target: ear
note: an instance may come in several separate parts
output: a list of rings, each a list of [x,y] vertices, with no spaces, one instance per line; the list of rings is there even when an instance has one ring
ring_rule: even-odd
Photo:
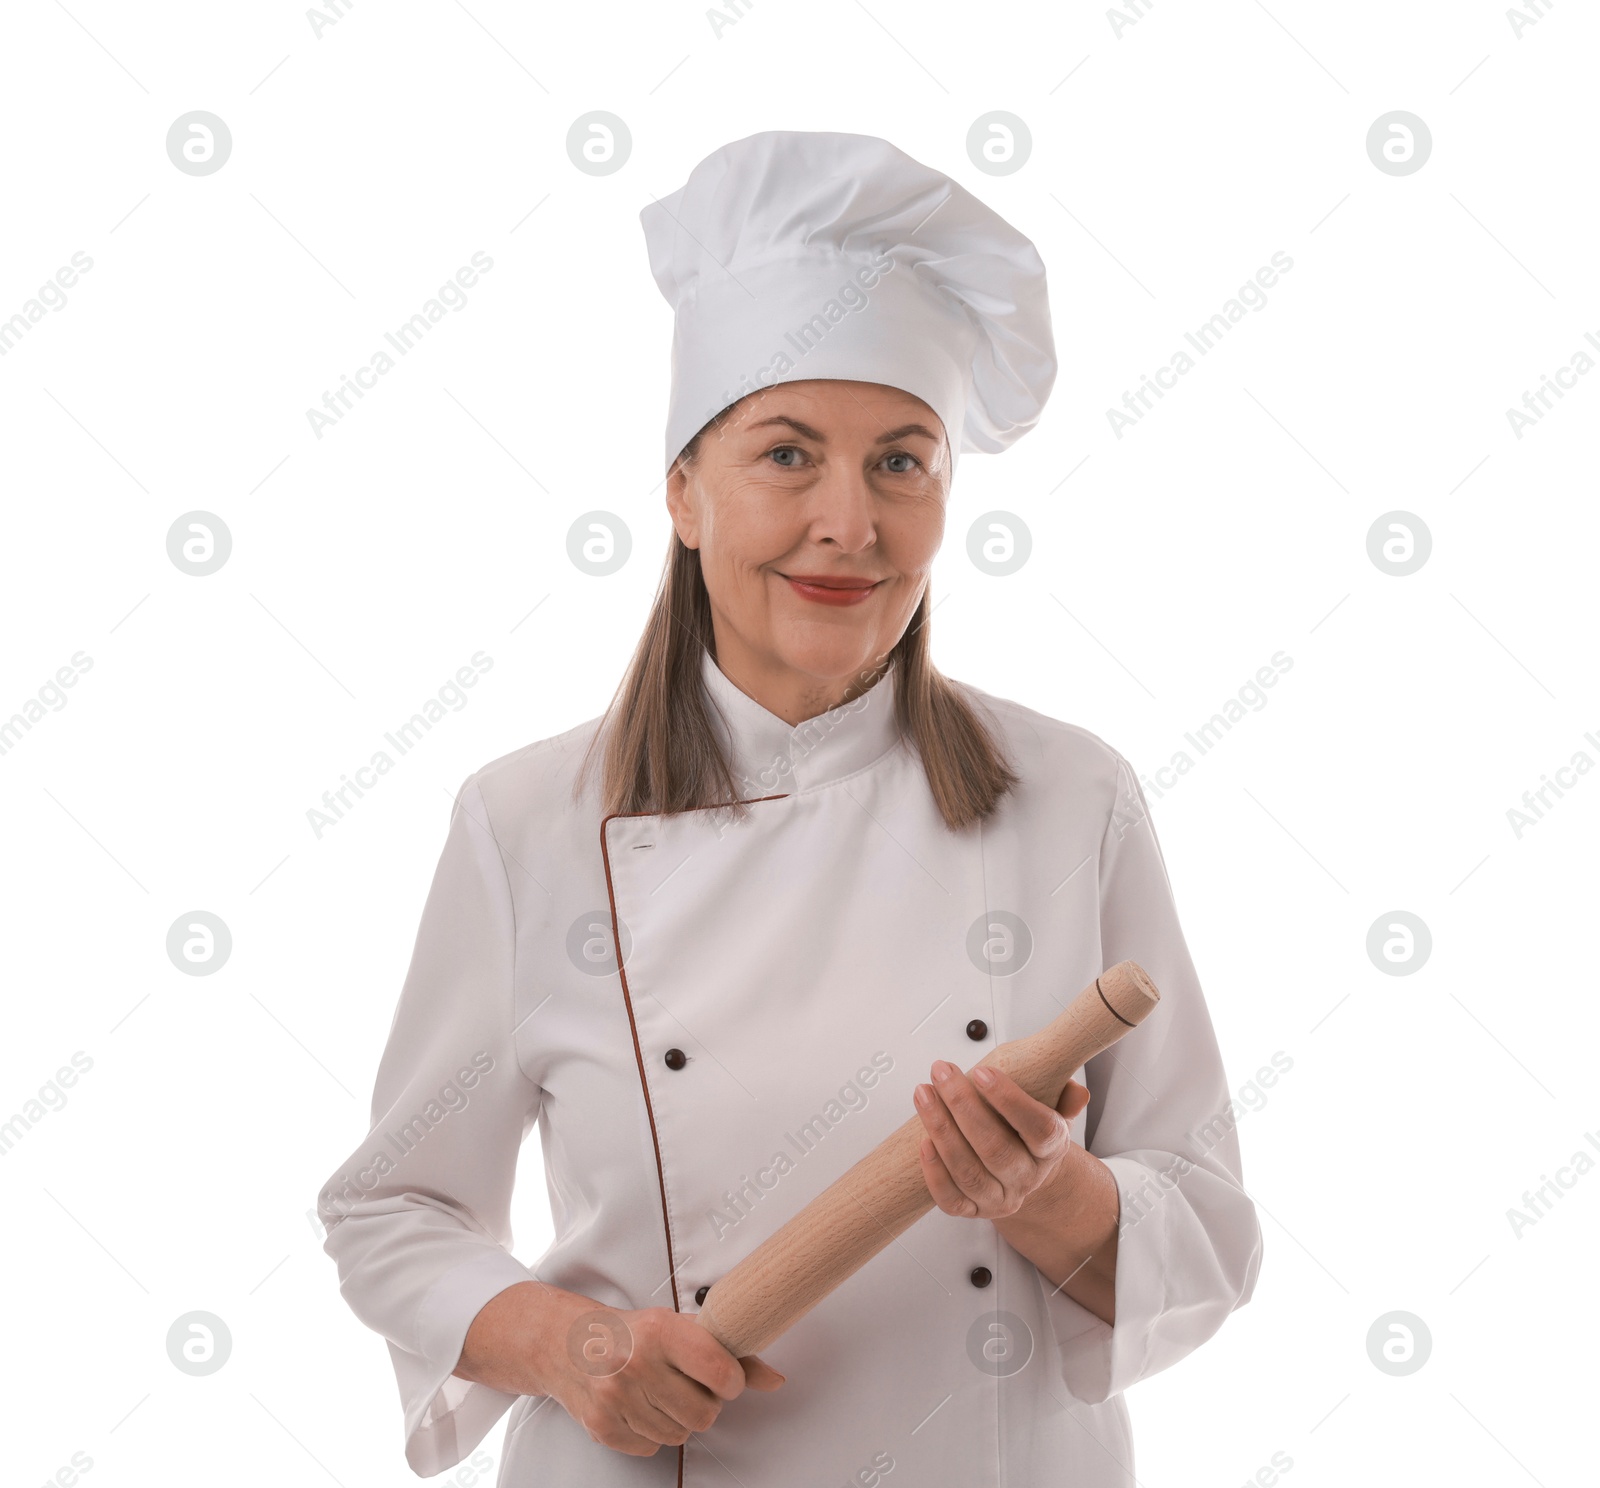
[[[688,467],[679,459],[674,462],[666,478],[666,504],[677,534],[686,547],[696,549],[700,544],[697,499],[698,493],[694,491]]]

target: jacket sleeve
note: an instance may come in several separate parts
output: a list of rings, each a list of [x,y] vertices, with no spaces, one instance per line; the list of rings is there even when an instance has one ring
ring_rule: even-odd
[[[1084,1143],[1115,1175],[1120,1205],[1115,1283],[1115,1325],[1110,1326],[1057,1289],[1048,1304],[1068,1391],[1083,1403],[1100,1403],[1177,1362],[1216,1332],[1229,1313],[1249,1300],[1259,1272],[1263,1244],[1255,1207],[1243,1188],[1236,1118],[1209,1013],[1177,917],[1170,881],[1144,796],[1132,766],[1118,753],[1116,792],[1101,848],[1099,869],[1102,958],[1105,967],[1132,958],[1148,972],[1162,995],[1159,1005],[1141,1024],[1084,1066],[1090,1095]]]
[[[513,1018],[514,918],[507,874],[475,773],[458,793],[376,1079],[368,1134],[323,1185],[316,1207],[326,1231],[324,1248],[337,1264],[342,1295],[358,1319],[387,1340],[403,1406],[406,1461],[418,1475],[433,1475],[463,1460],[518,1397],[452,1376],[469,1326],[479,1309],[506,1287],[535,1278],[512,1254],[509,1213],[519,1149],[541,1110],[542,1092],[518,1064]]]

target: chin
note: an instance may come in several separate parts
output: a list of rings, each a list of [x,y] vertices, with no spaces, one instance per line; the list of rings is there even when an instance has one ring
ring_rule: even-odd
[[[820,633],[809,637],[791,635],[776,647],[778,659],[790,669],[819,679],[828,681],[851,679],[877,662],[874,652],[875,634],[865,630],[846,631],[843,627],[814,627]]]

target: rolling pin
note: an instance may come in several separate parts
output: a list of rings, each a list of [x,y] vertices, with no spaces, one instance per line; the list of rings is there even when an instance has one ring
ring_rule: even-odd
[[[697,1319],[736,1359],[759,1353],[935,1205],[922,1176],[919,1148],[927,1129],[915,1114],[710,1287]],[[1000,1069],[1036,1100],[1055,1107],[1073,1072],[1143,1020],[1159,1001],[1158,989],[1138,964],[1126,959],[1105,970],[1054,1021],[1027,1037],[999,1045],[977,1063]]]

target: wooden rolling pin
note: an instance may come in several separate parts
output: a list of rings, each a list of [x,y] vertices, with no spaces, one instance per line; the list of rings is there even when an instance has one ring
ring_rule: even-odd
[[[735,1358],[759,1353],[934,1206],[922,1176],[919,1149],[926,1128],[915,1114],[713,1285],[697,1318]],[[1073,1072],[1143,1020],[1159,1001],[1159,992],[1140,965],[1125,959],[1106,970],[1049,1024],[1031,1036],[999,1045],[977,1063],[1001,1069],[1037,1100],[1055,1107]]]

